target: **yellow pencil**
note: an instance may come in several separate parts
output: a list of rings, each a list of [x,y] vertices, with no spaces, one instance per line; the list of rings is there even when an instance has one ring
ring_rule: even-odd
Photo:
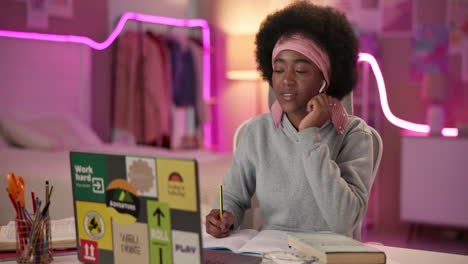
[[[220,215],[220,219],[222,219],[223,215],[223,187],[224,186],[220,185],[219,191],[219,195],[220,211],[219,209]]]

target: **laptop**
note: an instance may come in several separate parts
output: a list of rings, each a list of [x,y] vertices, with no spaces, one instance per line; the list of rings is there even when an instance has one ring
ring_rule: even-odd
[[[124,264],[133,263],[156,263],[160,264],[173,263],[260,263],[262,258],[251,256],[244,256],[227,252],[214,252],[210,250],[203,250],[201,230],[199,185],[197,161],[192,159],[172,158],[166,157],[71,151],[70,158],[78,258],[81,262],[88,263]]]

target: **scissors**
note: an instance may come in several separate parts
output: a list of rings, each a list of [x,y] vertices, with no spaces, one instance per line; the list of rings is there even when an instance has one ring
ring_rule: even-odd
[[[7,175],[8,186],[7,189],[8,191],[12,196],[15,201],[19,201],[21,209],[25,207],[25,200],[24,196],[25,190],[25,185],[23,177],[19,176],[15,176],[14,173],[10,172]]]

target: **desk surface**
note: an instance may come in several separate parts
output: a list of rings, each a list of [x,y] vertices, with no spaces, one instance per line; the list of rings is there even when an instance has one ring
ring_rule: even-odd
[[[410,249],[393,247],[376,245],[370,245],[385,252],[387,256],[388,261],[386,262],[389,264],[412,264],[416,263],[435,264],[447,263],[454,264],[464,264],[468,263],[468,256],[451,254],[444,253]],[[59,256],[54,257],[53,264],[77,264],[81,263],[77,259],[77,257],[74,253],[73,255]],[[1,263],[10,264],[16,264],[16,261],[9,261]]]
[[[434,264],[448,263],[455,264],[464,264],[468,263],[468,256],[452,254],[436,252],[419,250],[386,246],[372,245],[372,247],[378,248],[386,253],[387,258],[397,263],[404,264],[412,264],[417,263]]]

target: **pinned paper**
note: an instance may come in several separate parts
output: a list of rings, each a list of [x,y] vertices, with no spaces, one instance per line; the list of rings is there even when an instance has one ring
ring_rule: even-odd
[[[468,38],[468,1],[464,0],[449,0],[447,3],[447,23],[449,26],[449,30],[450,54],[459,54],[463,52],[463,46],[466,38]]]
[[[27,26],[31,28],[40,29],[47,29],[48,27],[48,0],[27,0]]]
[[[413,42],[413,49],[411,63],[412,78],[416,80],[421,80],[424,73],[436,73],[447,74],[448,70],[448,32],[446,24],[422,24],[416,26]]]
[[[48,11],[51,16],[54,16],[66,18],[72,18],[73,16],[73,0],[49,0],[49,11]]]
[[[412,32],[413,8],[413,0],[387,0],[383,2],[383,7],[382,26],[384,32]]]

